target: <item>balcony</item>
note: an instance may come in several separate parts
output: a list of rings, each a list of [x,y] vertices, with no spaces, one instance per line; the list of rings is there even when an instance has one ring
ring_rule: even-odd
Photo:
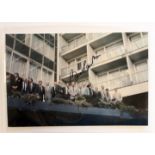
[[[100,47],[104,46],[117,40],[122,40],[122,33],[106,33],[102,35],[95,40],[94,40],[90,42],[90,46],[94,49],[96,49]]]
[[[62,57],[67,61],[71,59],[73,59],[80,56],[81,55],[86,54],[87,50],[87,46],[85,45],[81,46],[80,47],[69,52],[61,53],[61,57]]]
[[[111,79],[107,80],[103,80],[103,81],[98,83],[94,83],[94,85],[98,86],[99,90],[102,85],[105,86],[103,87],[110,89],[108,90],[112,90],[116,88],[120,88],[125,87],[131,85],[131,83],[130,78],[128,74],[125,75],[116,77],[116,78]]]
[[[88,40],[91,41],[99,38],[107,34],[108,33],[88,33]]]
[[[66,41],[69,41],[76,37],[80,36],[82,33],[63,33],[62,36]]]
[[[131,85],[131,83],[129,75],[127,74],[128,75],[118,77],[114,79],[112,79],[108,81],[109,85],[109,89],[112,90],[112,89],[125,87]]]
[[[102,49],[104,50],[99,52],[102,54],[98,54],[101,56],[97,59],[96,59],[94,64],[102,63],[103,61],[103,63],[109,60],[116,58],[125,54],[125,50],[123,45],[121,46],[120,46],[114,49],[110,50],[106,50]]]
[[[133,63],[136,62],[137,62],[144,59],[148,59],[148,49],[147,48],[143,48],[145,49],[141,49],[140,51],[135,51],[130,53],[129,56]]]
[[[130,42],[128,52],[130,53],[144,49],[148,48],[148,38],[146,35],[144,38],[138,39],[134,41]]]
[[[62,46],[61,51],[61,53],[66,53],[64,52],[70,51],[85,44],[87,42],[86,35],[83,35],[83,36],[72,41],[67,44],[68,45]]]
[[[123,55],[119,56],[114,58],[115,59],[110,59],[106,61],[103,61],[103,60],[97,63],[95,61],[94,64],[91,68],[94,73],[97,74],[103,72],[105,72],[112,69],[118,68],[124,66],[128,65],[127,64],[126,59],[127,58]]]
[[[139,71],[132,74],[133,84],[136,84],[146,82],[148,81],[148,70],[142,70],[144,71]]]
[[[142,92],[146,92],[147,90],[147,84],[146,84],[148,80],[148,70],[144,70],[142,71],[136,72],[132,74],[132,82],[130,79],[129,74],[123,75],[124,76],[119,76],[115,78],[104,80],[101,82],[96,83],[97,79],[95,82],[94,80],[94,85],[97,86],[100,90],[100,88],[102,85],[106,88],[109,88],[109,90],[112,90],[116,88],[122,89],[121,90],[123,96],[127,96],[140,93]],[[141,84],[139,85],[137,87],[137,84]]]
[[[82,62],[76,63],[67,67],[61,68],[61,76],[62,78],[69,77],[70,76],[72,71],[73,71],[73,75],[80,73],[83,69],[84,68],[83,64],[87,61],[85,60],[80,61]]]
[[[61,68],[61,77],[70,76],[72,70],[75,71],[77,71],[77,65],[72,65],[72,66]]]

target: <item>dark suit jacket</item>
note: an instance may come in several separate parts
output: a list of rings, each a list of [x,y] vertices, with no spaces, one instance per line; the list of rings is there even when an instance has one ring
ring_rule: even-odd
[[[21,91],[22,89],[22,81],[24,81],[20,78],[17,79],[13,78],[11,80],[11,85],[12,90],[14,90],[12,87],[15,86],[18,88],[14,91]]]
[[[36,93],[39,95],[40,99],[40,101],[43,101],[43,97],[45,94],[45,89],[42,85],[42,90],[41,87],[38,85],[36,89]]]
[[[51,91],[52,97],[55,97],[56,95],[56,88],[54,87],[52,87]]]
[[[28,87],[28,93],[32,94],[36,92],[36,84],[33,83],[32,87],[31,89],[31,84],[29,82]]]

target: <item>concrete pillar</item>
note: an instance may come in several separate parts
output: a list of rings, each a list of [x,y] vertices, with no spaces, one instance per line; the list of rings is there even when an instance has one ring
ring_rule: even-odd
[[[123,42],[124,46],[125,52],[129,52],[128,51],[130,45],[130,42],[129,41],[126,33],[122,33]]]
[[[88,43],[87,48],[87,64],[91,64],[92,62],[92,56],[95,55],[94,51],[90,45]],[[91,69],[91,68],[90,66],[88,73],[88,79],[94,86],[94,84],[96,81],[97,76],[96,75]]]
[[[127,62],[127,66],[130,79],[131,82],[133,82],[133,76],[134,70],[134,66],[129,56],[127,54],[126,58]]]

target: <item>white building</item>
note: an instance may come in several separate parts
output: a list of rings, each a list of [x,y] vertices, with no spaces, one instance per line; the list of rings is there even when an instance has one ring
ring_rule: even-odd
[[[123,97],[127,99],[126,101],[132,102],[133,98],[142,98],[146,99],[148,92],[148,32],[137,32],[123,33],[69,33],[59,34],[58,39],[59,55],[58,62],[58,80],[61,80],[67,83],[70,79],[71,73],[78,74],[82,71],[83,65],[84,63],[91,64],[92,56],[100,56],[94,60],[93,64],[90,68],[89,71],[79,76],[78,83],[82,82],[91,82],[94,87],[98,87],[99,90],[102,84],[105,88],[109,88],[112,94],[116,87]],[[142,104],[141,102],[137,104]],[[147,103],[143,103],[146,104],[147,107]]]
[[[9,73],[13,74],[17,72],[22,78],[29,78],[27,77],[33,78],[34,82],[36,83],[40,80],[42,80],[44,85],[45,85],[45,83],[49,81],[52,83],[54,82],[54,64],[55,58],[54,35],[52,34],[7,34],[6,37],[6,69],[7,73]]]

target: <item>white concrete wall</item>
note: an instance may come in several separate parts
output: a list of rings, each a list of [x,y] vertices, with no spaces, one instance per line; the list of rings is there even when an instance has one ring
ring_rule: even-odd
[[[148,92],[148,82],[142,82],[144,83],[140,83],[136,85],[133,85],[126,87],[118,89],[119,92],[121,93],[122,97],[130,96],[136,94],[145,93],[143,92]],[[113,92],[112,90],[111,92]]]
[[[131,47],[131,42],[129,38],[126,33],[122,33],[122,38],[123,46],[125,50],[127,63],[127,68],[125,72],[129,75],[128,80],[128,82],[130,85],[133,80],[132,78],[134,71],[134,65],[132,61],[130,59],[128,55],[128,51]],[[135,93],[147,91],[147,85],[145,84],[143,85],[144,81],[143,83],[130,86],[127,86],[123,88],[120,88],[120,90],[123,96],[135,94]],[[89,69],[88,76],[88,81],[90,81],[94,86],[95,87],[97,86],[100,90],[101,84],[105,86],[106,88],[109,84],[109,82],[102,83],[102,81],[106,81],[105,77],[100,76],[100,77],[94,73],[91,69]],[[94,55],[96,55],[95,51],[93,50],[88,41],[87,46],[87,63],[90,64],[91,64],[93,54]],[[63,59],[62,59],[60,55],[61,64],[60,62],[59,65],[60,65],[59,67],[61,68],[65,66],[67,66],[67,62]],[[140,85],[144,87],[142,88],[144,89],[140,89]],[[87,39],[88,38],[88,34],[87,33],[86,37],[87,35]],[[63,43],[60,45],[64,44],[64,40]],[[102,51],[100,54],[102,55]],[[104,63],[104,59],[102,62]],[[107,78],[110,77],[108,76],[107,76]],[[110,73],[106,74],[108,75]],[[109,79],[107,79],[108,82]],[[60,42],[62,39],[61,37],[61,39]],[[117,39],[116,42],[118,41]],[[111,44],[110,42],[109,45]],[[106,44],[105,47],[107,46]],[[119,82],[119,77],[118,80]],[[111,91],[113,91],[112,89]],[[143,34],[142,35],[143,37]],[[146,35],[145,36],[146,38]],[[97,60],[96,61],[97,63]],[[95,64],[95,61],[94,62]]]

